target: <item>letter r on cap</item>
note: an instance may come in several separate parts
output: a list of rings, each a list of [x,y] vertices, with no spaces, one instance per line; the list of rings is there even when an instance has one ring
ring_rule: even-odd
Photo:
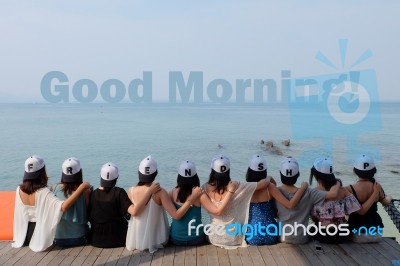
[[[68,167],[67,169],[67,173],[70,174],[72,174],[72,167]]]

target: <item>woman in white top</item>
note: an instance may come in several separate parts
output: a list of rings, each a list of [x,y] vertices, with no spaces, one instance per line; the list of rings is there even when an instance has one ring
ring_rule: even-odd
[[[154,194],[144,208],[138,213],[130,218],[126,240],[126,248],[129,250],[139,249],[144,250],[148,249],[152,254],[168,242],[169,232],[169,226],[167,217],[164,209],[170,214],[173,219],[179,219],[185,214],[192,204],[202,193],[200,188],[196,187],[183,205],[177,210],[165,189],[162,189],[158,192]],[[128,195],[134,205],[143,198],[151,186],[157,175],[157,163],[150,155],[141,161],[138,172],[139,180],[137,185],[129,189]]]
[[[90,187],[89,183],[84,182],[64,201],[59,200],[47,187],[48,177],[46,173],[44,160],[38,156],[33,155],[26,160],[25,165],[25,172],[22,183],[17,187],[16,192],[14,219],[13,240],[12,247],[18,248],[24,245],[29,245],[30,249],[36,252],[43,251],[52,245],[55,236],[57,225],[61,218],[63,212],[67,211],[84,191]]]
[[[214,232],[208,235],[210,242],[214,245],[229,249],[247,246],[245,239],[246,228],[241,227],[248,223],[249,209],[251,199],[254,191],[268,187],[271,178],[269,177],[258,182],[251,182],[239,183],[238,187],[224,212],[220,215],[215,215],[210,213],[210,218],[211,226]],[[215,205],[219,206],[230,191],[228,191],[227,186],[231,180],[230,175],[230,163],[229,158],[223,155],[219,155],[212,160],[210,177],[208,183],[203,185],[203,189]],[[223,230],[219,229],[223,226]]]

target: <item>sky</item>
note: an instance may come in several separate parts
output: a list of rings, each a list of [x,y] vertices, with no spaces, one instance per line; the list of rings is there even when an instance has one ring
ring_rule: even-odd
[[[170,71],[178,71],[186,81],[192,71],[203,71],[203,93],[207,99],[207,89],[213,81],[223,79],[230,83],[234,95],[237,89],[236,79],[272,79],[280,86],[283,70],[289,70],[292,78],[327,75],[354,70],[361,71],[370,69],[374,70],[379,101],[400,101],[398,80],[400,65],[400,37],[398,29],[400,22],[400,1],[269,1],[224,1],[173,1],[100,1],[15,1],[3,0],[0,9],[0,102],[24,102],[28,103],[47,102],[41,92],[41,83],[44,76],[51,71],[61,71],[68,79],[63,84],[69,102],[74,102],[73,87],[81,79],[90,79],[95,84],[98,94],[96,101],[104,101],[99,92],[103,83],[111,78],[119,80],[125,93],[125,100],[129,99],[129,83],[135,79],[143,79],[143,71],[151,71],[152,101],[168,101],[170,86]],[[352,68],[349,67],[368,49],[371,57]],[[347,48],[344,59],[340,55],[339,40],[347,40]],[[318,52],[324,55],[336,68],[315,59]],[[52,80],[51,87],[53,92],[58,80]]]

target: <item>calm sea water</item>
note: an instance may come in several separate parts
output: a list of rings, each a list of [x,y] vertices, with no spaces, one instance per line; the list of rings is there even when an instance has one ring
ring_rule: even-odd
[[[62,161],[71,156],[80,158],[84,173],[84,179],[97,187],[99,183],[99,175],[102,164],[110,161],[116,164],[120,171],[119,186],[127,188],[138,182],[137,171],[139,163],[144,157],[150,154],[158,161],[159,171],[158,182],[168,190],[175,186],[178,166],[182,160],[188,159],[195,160],[202,183],[206,182],[210,169],[211,158],[216,154],[225,153],[231,160],[231,174],[233,179],[243,180],[250,159],[253,154],[260,153],[266,156],[268,164],[268,173],[276,178],[279,184],[278,166],[285,155],[300,156],[303,151],[320,149],[321,142],[319,138],[299,141],[293,139],[288,107],[271,105],[263,106],[173,106],[165,104],[156,104],[149,106],[140,106],[133,104],[120,104],[116,105],[98,104],[81,105],[77,104],[0,104],[1,142],[0,164],[2,171],[0,182],[0,190],[14,190],[21,181],[24,170],[24,161],[30,155],[37,154],[45,158],[47,170],[50,177],[50,184],[60,182]],[[399,181],[400,162],[398,148],[400,144],[400,125],[399,121],[400,107],[399,103],[383,103],[380,107],[380,115],[382,122],[382,129],[376,132],[363,134],[357,139],[360,143],[359,153],[368,153],[367,144],[375,147],[380,153],[381,158],[377,163],[377,178],[382,184],[387,194],[391,194],[395,198],[400,198]],[[333,140],[333,158],[338,176],[348,185],[357,179],[352,173],[352,164],[347,159],[346,139],[342,137]],[[321,150],[313,154],[309,154],[301,162],[301,175],[299,181],[308,181],[310,162],[315,158],[329,153]],[[268,151],[260,144],[261,140],[271,140],[281,149],[284,155],[277,155]],[[385,235],[400,236],[381,208],[381,213],[385,218]],[[289,147],[282,146],[281,141],[289,138],[293,141]],[[309,114],[311,122],[313,116],[318,114]]]

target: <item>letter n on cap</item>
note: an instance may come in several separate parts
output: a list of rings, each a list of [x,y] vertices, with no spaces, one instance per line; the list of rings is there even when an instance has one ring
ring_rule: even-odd
[[[191,176],[191,169],[185,169],[185,176]]]

